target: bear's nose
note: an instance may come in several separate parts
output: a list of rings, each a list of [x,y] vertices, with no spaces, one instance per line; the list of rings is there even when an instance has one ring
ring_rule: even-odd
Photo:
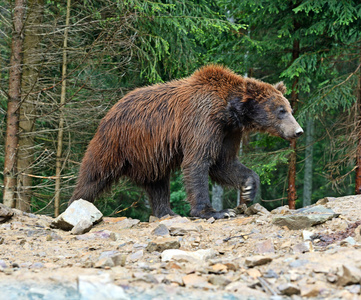
[[[304,132],[302,128],[300,127],[296,130],[295,135],[297,138],[301,136]]]

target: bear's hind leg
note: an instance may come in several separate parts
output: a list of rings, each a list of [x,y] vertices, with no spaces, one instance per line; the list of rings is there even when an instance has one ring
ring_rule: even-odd
[[[170,175],[167,175],[166,177],[160,180],[154,182],[144,183],[143,186],[148,195],[150,204],[152,208],[152,214],[157,217],[160,218],[166,215],[175,215],[173,211],[171,210],[170,205]]]

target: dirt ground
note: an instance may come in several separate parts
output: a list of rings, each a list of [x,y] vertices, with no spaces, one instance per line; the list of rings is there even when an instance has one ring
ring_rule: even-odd
[[[194,220],[178,217],[143,222],[122,218],[105,218],[88,233],[81,235],[72,235],[68,232],[49,227],[53,219],[46,216],[29,214],[16,211],[12,219],[0,225],[0,293],[7,299],[198,299],[295,299],[306,298],[329,299],[361,299],[361,225],[361,196],[349,196],[338,198],[329,198],[329,202],[323,200],[323,206],[331,209],[340,215],[319,225],[304,229],[290,230],[285,226],[274,225],[273,220],[276,216],[288,214],[287,210],[278,209],[275,213],[259,213],[251,216],[239,215],[235,218],[220,220]],[[165,253],[174,254],[172,248],[187,251],[166,260]],[[197,251],[203,255],[193,255]]]

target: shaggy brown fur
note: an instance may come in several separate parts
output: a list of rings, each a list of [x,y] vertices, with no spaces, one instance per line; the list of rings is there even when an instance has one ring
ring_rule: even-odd
[[[244,78],[221,66],[212,65],[201,68],[188,78],[136,89],[128,94],[115,105],[102,120],[94,137],[90,143],[83,159],[77,184],[71,202],[80,198],[92,201],[103,191],[122,176],[126,176],[145,189],[148,194],[154,215],[159,217],[172,213],[169,202],[170,190],[169,184],[171,172],[177,168],[182,167],[186,191],[192,208],[191,215],[206,218],[210,217],[221,218],[227,216],[228,211],[217,212],[212,209],[208,193],[208,176],[218,183],[242,189],[245,198],[253,199],[258,186],[258,176],[240,163],[237,158],[242,132],[246,130],[262,130],[287,139],[296,137],[295,129],[300,127],[293,118],[290,105],[281,92],[285,91],[282,83],[275,86],[253,79]],[[284,120],[278,114],[279,107],[292,122],[288,133],[281,130]]]

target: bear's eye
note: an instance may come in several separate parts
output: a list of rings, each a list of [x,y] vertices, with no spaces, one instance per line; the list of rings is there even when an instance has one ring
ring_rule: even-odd
[[[280,118],[284,118],[287,112],[285,108],[284,107],[280,107],[279,110],[278,117]]]

